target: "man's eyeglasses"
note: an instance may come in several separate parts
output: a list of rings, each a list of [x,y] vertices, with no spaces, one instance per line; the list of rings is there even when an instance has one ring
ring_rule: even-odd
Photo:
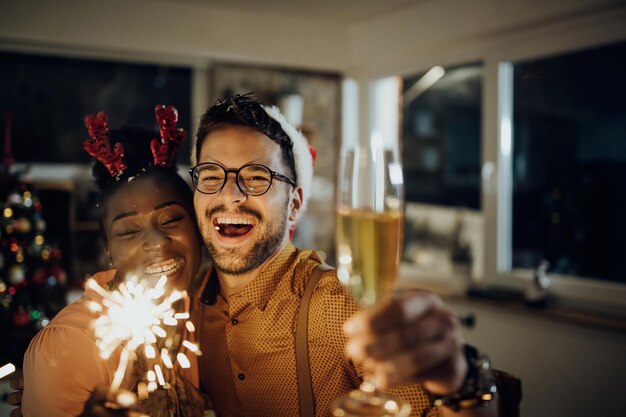
[[[235,173],[238,189],[245,195],[260,196],[268,191],[274,178],[286,182],[292,186],[296,186],[295,181],[285,175],[278,173],[263,165],[259,164],[253,164],[245,165],[238,169],[228,169],[216,163],[201,163],[189,169],[194,187],[200,192],[204,194],[214,194],[222,190],[227,181],[229,173]]]

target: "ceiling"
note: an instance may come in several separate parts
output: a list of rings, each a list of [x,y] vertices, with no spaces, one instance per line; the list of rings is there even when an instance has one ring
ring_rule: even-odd
[[[285,16],[317,18],[327,20],[333,20],[350,24],[387,14],[393,13],[409,6],[427,0],[158,0],[173,2],[189,2],[227,10],[255,12],[280,15]]]

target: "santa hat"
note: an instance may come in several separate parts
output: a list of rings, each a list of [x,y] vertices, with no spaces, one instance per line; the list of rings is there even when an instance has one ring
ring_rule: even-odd
[[[313,167],[315,150],[309,145],[305,136],[288,121],[276,106],[271,106],[261,105],[268,115],[279,123],[284,131],[289,137],[293,143],[293,151],[297,181],[297,185],[302,188],[303,195],[303,199],[300,213],[304,212],[311,194],[312,189],[313,171]]]

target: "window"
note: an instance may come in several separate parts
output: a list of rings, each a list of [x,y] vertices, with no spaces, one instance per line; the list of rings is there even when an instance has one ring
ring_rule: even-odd
[[[488,81],[497,85],[497,109],[487,107],[488,117],[499,121],[485,138],[487,166],[497,160],[497,177],[487,179],[494,188],[484,196],[485,208],[485,252],[497,254],[491,259],[486,258],[485,277],[489,283],[526,290],[532,287],[531,280],[544,259],[548,262],[549,291],[561,302],[623,316],[626,305],[626,269],[620,262],[626,254],[621,238],[626,228],[623,218],[626,164],[626,105],[622,102],[626,92],[626,82],[623,77],[626,67],[626,41],[614,42],[579,49],[543,51],[543,55],[534,55],[516,59],[503,59],[490,63],[494,77]]]
[[[403,115],[403,162],[406,177],[406,201],[476,209],[480,209],[481,122],[482,90],[483,70],[481,64],[472,64],[449,68],[435,67],[428,71],[404,79],[403,84],[404,110]]]
[[[626,228],[626,102],[626,42],[587,50],[515,63],[513,67],[512,229],[512,268],[536,268],[543,259],[550,262],[550,272],[560,275],[585,277],[590,279],[626,283],[626,245],[623,240]]]
[[[92,159],[82,149],[81,143],[88,138],[83,121],[85,115],[105,111],[108,115],[111,129],[127,126],[142,127],[156,126],[153,109],[156,104],[176,105],[180,115],[179,125],[190,132],[191,108],[191,69],[164,65],[151,65],[0,52],[0,109],[10,115],[13,151],[17,162],[87,163]],[[186,140],[178,151],[179,163],[188,164],[191,140]],[[4,117],[0,123],[3,132],[5,123]]]
[[[483,64],[468,64],[445,68],[437,66],[427,71],[403,78],[403,89],[402,153],[405,176],[406,214],[404,261],[408,263],[417,271],[443,279],[450,276],[467,278],[482,275],[482,248],[483,224],[481,210],[481,133],[482,111]]]
[[[400,141],[405,171],[406,201],[405,250],[402,278],[433,278],[446,289],[460,259],[471,259],[471,280],[489,296],[521,299],[534,297],[533,279],[548,260],[549,293],[561,303],[622,317],[626,311],[626,263],[626,245],[621,240],[626,231],[625,209],[626,181],[626,35],[621,14],[597,10],[572,18],[539,22],[531,27],[521,25],[458,42],[458,38],[434,47],[405,51],[397,66],[402,78],[402,95]],[[480,62],[480,64],[437,67],[414,75],[402,72],[409,65],[465,62]],[[367,96],[370,112],[378,105]]]

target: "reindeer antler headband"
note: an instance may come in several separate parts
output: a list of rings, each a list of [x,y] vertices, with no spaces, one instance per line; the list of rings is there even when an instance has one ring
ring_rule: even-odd
[[[92,140],[88,140],[83,143],[83,148],[92,156],[103,163],[113,177],[119,177],[127,167],[123,159],[124,155],[124,150],[121,143],[116,143],[113,147],[113,151],[111,151],[109,136],[108,119],[105,113],[101,111],[96,116],[90,115],[85,116],[85,124]]]
[[[181,128],[177,128],[178,116],[177,110],[172,106],[157,105],[155,109],[155,113],[159,126],[161,139],[160,143],[156,138],[152,140],[150,145],[154,159],[154,164],[158,166],[169,167],[174,159],[178,147],[186,137],[186,132]]]
[[[83,147],[89,154],[101,162],[108,170],[113,178],[119,179],[127,168],[124,158],[124,150],[121,143],[115,143],[112,150],[109,136],[108,119],[104,112],[99,112],[96,116],[90,115],[85,116],[85,123],[91,139],[84,142]],[[154,110],[159,127],[161,140],[153,139],[150,144],[154,165],[162,167],[171,167],[178,147],[186,136],[184,129],[177,127],[178,113],[175,107],[171,106],[157,105]]]

